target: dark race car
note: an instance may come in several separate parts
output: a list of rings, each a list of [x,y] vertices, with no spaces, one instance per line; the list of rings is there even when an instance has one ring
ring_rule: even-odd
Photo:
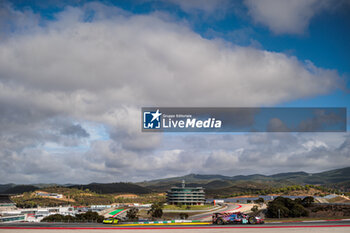
[[[258,217],[250,216],[247,215],[240,212],[236,212],[232,213],[214,213],[212,216],[212,220],[213,224],[223,225],[224,224],[263,224],[264,222],[264,220]]]

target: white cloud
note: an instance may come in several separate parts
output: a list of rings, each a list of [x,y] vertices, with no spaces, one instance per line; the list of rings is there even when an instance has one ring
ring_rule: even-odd
[[[306,148],[307,151],[310,151],[316,148],[328,148],[328,147],[324,142],[320,141],[316,140],[318,141],[311,140],[309,141],[308,141],[302,144],[303,147]]]
[[[5,1],[1,1],[0,4],[0,37],[2,40],[7,38],[9,33],[10,34],[14,31],[24,33],[30,30],[37,28],[40,20],[40,15],[35,14],[31,9],[25,9],[23,12],[14,10],[9,3]]]
[[[316,14],[325,9],[329,10],[334,8],[334,5],[339,5],[342,1],[316,0],[245,0],[244,2],[248,8],[249,13],[255,22],[260,23],[267,26],[271,31],[277,34],[281,34],[285,33],[290,34],[302,34],[306,30],[309,25],[311,20]]]
[[[234,137],[230,135],[210,136],[188,135],[179,137],[141,133],[140,106],[250,106],[271,105],[287,101],[326,93],[338,87],[339,78],[336,71],[320,68],[286,55],[253,48],[236,46],[222,41],[205,39],[181,23],[151,15],[130,15],[116,8],[94,3],[85,5],[81,8],[69,8],[57,15],[57,20],[46,22],[44,27],[24,33],[14,33],[11,38],[0,42],[0,158],[0,182],[83,182],[94,181],[139,180],[195,172],[232,174],[233,165],[252,171],[256,168],[251,162],[269,165],[260,171],[265,172],[272,167],[259,158],[267,155],[275,160],[271,165],[281,166],[284,170],[293,159],[288,154],[293,150],[280,140],[284,138]],[[45,145],[78,146],[80,141],[58,133],[67,125],[66,119],[72,123],[79,122],[84,129],[84,122],[104,126],[110,137],[102,139],[85,129],[95,139],[89,139],[92,147],[86,152],[78,151],[56,154],[45,151]],[[92,10],[96,12],[96,17],[86,22],[82,19]],[[296,137],[288,140],[298,146]],[[45,170],[51,163],[55,163],[52,170]],[[32,163],[17,163],[30,159]],[[3,174],[12,174],[10,180]],[[305,168],[311,167],[306,163]]]
[[[199,10],[204,12],[210,14],[214,12],[219,9],[221,9],[227,6],[229,2],[228,0],[165,0],[165,2],[170,2],[179,5],[182,10],[186,12],[192,13],[194,11]]]
[[[48,95],[64,108],[68,106],[64,101],[76,104],[78,109],[65,109],[69,111],[104,111],[123,104],[138,106],[150,104],[182,106],[186,105],[199,106],[219,105],[224,106],[251,106],[276,104],[284,101],[326,93],[337,86],[338,76],[336,71],[318,68],[283,54],[265,51],[252,48],[233,46],[217,40],[206,40],[186,27],[172,22],[167,22],[152,15],[109,18],[86,22],[79,21],[84,12],[80,9],[70,9],[61,14],[70,16],[51,24],[41,32],[15,37],[10,41],[0,44],[0,74],[3,80],[2,85],[4,89],[20,89],[23,95]]]

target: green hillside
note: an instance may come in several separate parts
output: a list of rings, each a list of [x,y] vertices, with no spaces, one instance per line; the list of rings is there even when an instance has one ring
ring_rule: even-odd
[[[85,185],[72,185],[65,188],[85,190],[87,189],[96,193],[100,194],[123,193],[146,194],[153,192],[151,189],[144,187],[131,183],[124,183],[93,183]],[[0,188],[2,188],[2,194],[21,194],[25,192],[30,192],[41,189],[45,188],[50,189],[50,187],[64,187],[64,186],[49,184],[51,185],[45,185],[41,184],[40,187],[33,185],[17,185],[11,184],[9,185],[1,185]]]
[[[88,189],[91,191],[102,194],[121,193],[126,193],[143,194],[147,194],[153,192],[148,188],[142,187],[136,184],[130,183],[124,183],[120,182],[122,183],[93,183],[85,185],[77,185],[69,186],[69,188],[73,188],[84,189],[84,190]]]
[[[93,192],[100,194],[125,193],[146,194],[154,192],[164,192],[174,186],[181,186],[182,181],[185,180],[187,186],[200,186],[205,188],[208,194],[225,194],[242,192],[255,192],[259,190],[265,190],[271,188],[282,188],[287,186],[300,185],[320,185],[327,188],[337,189],[346,192],[350,192],[350,167],[317,173],[296,172],[282,173],[271,175],[264,175],[258,174],[233,176],[213,175],[191,174],[183,176],[148,181],[136,183],[94,183],[83,185],[62,185],[50,184],[24,185],[6,184],[0,185],[0,193],[7,194],[18,194],[33,191],[43,187],[54,187],[58,186],[83,190],[87,189]]]
[[[293,185],[321,185],[328,187],[340,189],[348,192],[350,188],[350,167],[339,169],[318,173],[295,172],[285,173],[281,173],[267,176],[259,174],[249,175],[245,176],[243,175],[228,177],[230,176],[212,175],[204,175],[190,174],[185,176],[162,179],[137,183],[141,186],[158,191],[163,191],[168,189],[172,186],[180,186],[182,181],[185,180],[188,186],[203,186],[210,194],[214,189],[218,192],[228,193],[234,191],[245,190],[255,190],[288,186]]]
[[[6,193],[3,192],[7,192],[5,191],[17,185],[14,184],[12,183],[8,184],[0,184],[0,194],[4,193],[5,195]]]
[[[13,186],[12,186],[1,192],[3,194],[21,194],[25,192],[31,192],[36,190],[40,188],[37,187],[32,185],[15,185]]]

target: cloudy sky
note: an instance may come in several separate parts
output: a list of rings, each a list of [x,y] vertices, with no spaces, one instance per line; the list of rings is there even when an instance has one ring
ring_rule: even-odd
[[[246,0],[240,1],[218,0],[182,0],[156,1],[146,0],[124,1],[0,1],[0,183],[73,183],[137,181],[183,175],[191,173],[232,175],[257,173],[268,174],[291,171],[317,172],[350,166],[350,135],[346,133],[235,133],[217,134],[141,133],[140,114],[142,106],[185,107],[292,107],[350,107],[349,81],[350,77],[350,5],[348,1],[330,0]]]

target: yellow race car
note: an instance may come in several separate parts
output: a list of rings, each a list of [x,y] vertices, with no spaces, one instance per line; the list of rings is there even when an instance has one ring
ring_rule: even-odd
[[[108,218],[102,221],[104,222],[102,223],[107,224],[116,224],[120,221],[118,219],[112,218]]]

